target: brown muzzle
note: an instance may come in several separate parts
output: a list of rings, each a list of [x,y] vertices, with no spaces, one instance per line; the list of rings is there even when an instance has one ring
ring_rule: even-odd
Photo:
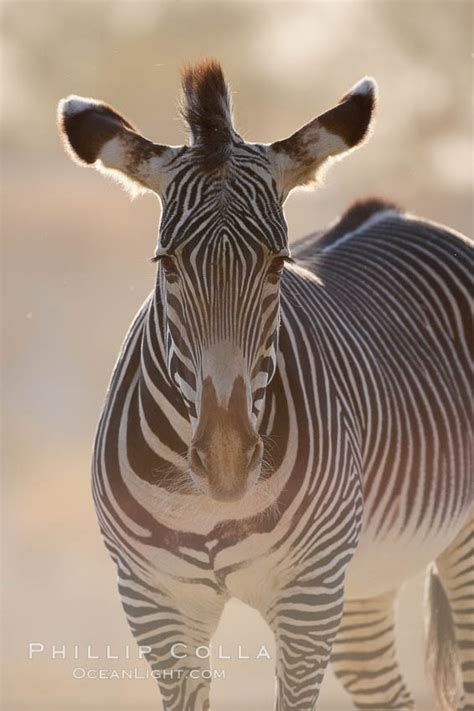
[[[244,380],[240,375],[234,382],[228,404],[224,407],[219,405],[216,390],[210,377],[204,379],[198,424],[189,452],[189,461],[191,469],[205,492],[214,499],[222,501],[235,501],[242,498],[256,481],[260,472],[263,452],[263,444],[250,419]]]

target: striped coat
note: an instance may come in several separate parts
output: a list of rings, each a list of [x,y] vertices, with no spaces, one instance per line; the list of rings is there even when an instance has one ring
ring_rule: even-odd
[[[157,678],[165,711],[208,711],[211,673],[207,649],[226,602],[234,596],[258,610],[274,633],[276,644],[276,711],[314,711],[329,661],[357,708],[382,711],[415,709],[395,654],[394,610],[398,591],[405,580],[430,564],[428,655],[441,705],[451,711],[456,703],[458,676],[463,685],[458,709],[474,711],[474,533],[470,379],[471,348],[470,275],[472,244],[451,230],[406,214],[391,204],[372,199],[352,206],[335,225],[294,245],[291,256],[282,205],[293,188],[312,182],[326,164],[361,144],[367,137],[375,106],[375,82],[365,77],[334,106],[285,139],[268,145],[246,143],[233,127],[230,97],[220,66],[212,60],[187,69],[183,77],[183,112],[190,134],[189,146],[159,145],[143,137],[130,122],[105,103],[74,96],[60,102],[58,120],[66,149],[76,161],[121,178],[133,191],[150,190],[162,199],[156,287],[137,315],[119,355],[97,433],[93,463],[93,495],[104,541],[117,567],[120,596],[130,627]]]
[[[469,455],[470,404],[468,374],[470,325],[469,292],[470,245],[459,235],[377,203],[354,207],[334,228],[295,243],[292,252],[296,262],[284,270],[278,368],[267,392],[258,427],[267,443],[271,467],[254,499],[239,507],[200,500],[180,488],[180,471],[185,470],[190,431],[185,409],[167,375],[164,344],[160,340],[160,303],[155,292],[147,299],[129,333],[117,365],[98,432],[94,461],[94,498],[107,547],[118,564],[124,603],[142,645],[153,642],[134,610],[135,584],[129,589],[130,576],[173,591],[178,578],[181,585],[209,589],[218,609],[232,595],[261,610],[270,625],[276,626],[275,617],[299,625],[309,617],[317,623],[312,601],[305,602],[305,589],[313,591],[317,571],[325,622],[337,619],[341,602],[338,594],[347,564],[360,544],[346,575],[346,598],[372,598],[394,590],[443,552],[469,519],[474,492]],[[351,228],[359,212],[374,212]],[[274,605],[285,589],[290,602]],[[166,644],[180,643],[180,630]]]

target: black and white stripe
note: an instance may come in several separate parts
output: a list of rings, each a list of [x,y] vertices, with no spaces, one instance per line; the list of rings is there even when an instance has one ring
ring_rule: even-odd
[[[334,656],[336,671],[360,708],[412,708],[395,658],[391,603],[403,578],[403,559],[408,545],[418,550],[417,567],[438,556],[467,521],[474,496],[468,444],[470,422],[468,376],[470,246],[458,234],[393,211],[382,212],[343,238],[317,237],[293,248],[295,263],[285,267],[281,291],[281,322],[276,373],[268,385],[258,423],[272,464],[246,505],[216,504],[195,493],[186,481],[186,453],[191,432],[187,410],[167,369],[162,290],[157,288],[136,318],[117,366],[97,437],[93,491],[107,546],[118,563],[121,595],[128,618],[139,642],[154,647],[150,662],[157,667],[205,666],[200,659],[173,660],[169,655],[173,643],[207,644],[226,600],[234,594],[258,608],[274,631],[278,644],[278,709],[313,709],[343,610],[345,570],[359,543],[364,552],[372,544],[399,554],[402,578],[396,572],[395,589],[382,589],[391,582],[380,579],[364,600],[346,598],[343,627]],[[161,683],[166,708],[206,708],[207,684],[199,681]],[[358,597],[357,554],[349,571],[348,582]]]
[[[183,72],[183,112],[189,131],[189,146],[155,145],[106,103],[74,96],[60,102],[57,122],[67,151],[78,162],[121,177],[134,190],[151,190],[161,198],[162,216],[155,260],[158,264],[156,285],[132,325],[117,362],[98,429],[93,460],[93,496],[105,543],[117,567],[120,595],[131,628],[157,674],[165,711],[203,711],[209,708],[209,659],[195,650],[208,645],[227,599],[236,597],[260,611],[276,636],[277,711],[314,711],[329,659],[357,708],[378,711],[414,709],[396,659],[393,607],[401,584],[424,567],[436,565],[429,579],[431,621],[428,648],[439,696],[446,709],[453,709],[457,671],[463,682],[462,710],[473,711],[474,537],[470,378],[472,355],[471,286],[472,246],[463,236],[373,199],[355,205],[330,229],[297,242],[290,257],[282,203],[293,188],[312,182],[329,160],[349,152],[366,140],[374,113],[376,84],[366,77],[336,104],[287,138],[269,145],[245,143],[233,127],[228,89],[218,62],[206,61]]]

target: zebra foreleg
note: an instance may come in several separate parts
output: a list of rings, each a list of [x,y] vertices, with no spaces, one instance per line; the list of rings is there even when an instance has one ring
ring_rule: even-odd
[[[380,711],[414,709],[414,703],[402,677],[397,658],[395,639],[395,604],[396,591],[375,598],[345,601],[342,623],[334,644],[331,663],[336,675],[352,698],[355,708],[362,710],[370,709]]]
[[[460,670],[463,689],[463,694],[459,707],[459,711],[474,711],[474,516],[470,520],[450,546],[436,561],[439,577],[441,581],[449,603],[452,623],[454,624],[454,642],[457,653],[457,660]],[[439,655],[446,654],[447,641],[441,638],[439,642]],[[453,674],[452,686],[455,682],[455,674]],[[432,624],[437,624],[435,619]]]
[[[276,644],[276,680],[277,692],[275,710],[280,711],[314,711],[319,695],[325,671],[330,657],[332,645],[338,629],[343,609],[343,584],[341,575],[337,581],[323,582],[316,587],[296,583],[281,590],[272,605],[262,613],[274,633]]]
[[[208,711],[210,707],[209,698],[210,687],[209,642],[216,628],[226,600],[210,588],[200,585],[176,583],[173,596],[149,586],[133,577],[122,577],[118,583],[122,602],[131,630],[159,685],[164,711]]]

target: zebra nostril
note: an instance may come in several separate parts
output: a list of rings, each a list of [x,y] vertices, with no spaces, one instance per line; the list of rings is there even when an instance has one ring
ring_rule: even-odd
[[[207,476],[207,471],[202,458],[196,446],[192,446],[190,450],[189,457],[190,464],[193,471],[196,475],[204,477]]]

